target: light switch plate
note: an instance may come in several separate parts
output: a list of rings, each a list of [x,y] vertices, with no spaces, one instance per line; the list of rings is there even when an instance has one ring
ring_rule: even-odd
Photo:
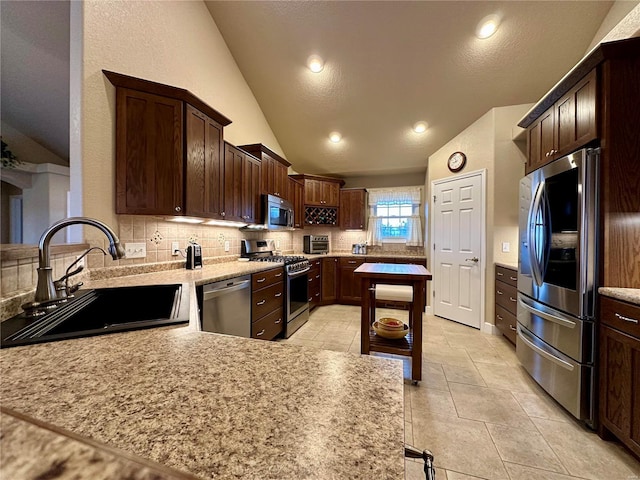
[[[225,252],[229,252],[230,250],[230,241],[228,240],[227,239],[224,243],[224,250]]]
[[[125,243],[124,248],[125,248],[126,258],[146,258],[146,243]]]
[[[503,253],[507,253],[510,252],[510,243],[508,242],[502,242],[502,251]]]

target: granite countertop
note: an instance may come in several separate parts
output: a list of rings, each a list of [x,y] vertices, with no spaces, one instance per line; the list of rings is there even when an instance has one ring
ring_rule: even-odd
[[[602,295],[631,303],[638,305],[640,305],[640,289],[627,288],[607,287],[599,287],[598,293]]]
[[[495,265],[506,268],[516,270],[518,269],[518,263],[516,262],[495,262],[494,261]]]
[[[301,346],[196,331],[192,326],[159,328],[4,349],[0,351],[0,391],[4,415],[8,409],[40,424],[51,425],[97,444],[203,478],[292,479],[307,478],[404,479],[403,368],[400,360],[313,349]],[[25,447],[32,443],[17,441],[3,429],[2,446],[3,458],[20,461],[2,461],[2,478],[18,478],[25,464],[37,464],[46,470],[57,462],[79,471],[64,473],[84,477],[86,462],[66,462],[69,446],[59,438],[56,448],[36,449]],[[31,442],[39,434],[37,429],[25,429]],[[199,273],[189,272],[197,282]],[[93,479],[107,478],[96,474]]]
[[[312,259],[328,257],[362,257],[366,259],[369,258],[396,258],[417,259],[426,260],[426,255],[413,254],[409,253],[391,253],[393,252],[382,253],[354,254],[349,251],[333,251],[326,254],[315,254],[295,253],[295,255],[299,255],[307,257],[308,259]]]

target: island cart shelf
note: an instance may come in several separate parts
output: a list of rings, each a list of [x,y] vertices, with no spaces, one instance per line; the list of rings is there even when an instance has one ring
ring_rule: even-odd
[[[361,354],[367,354],[377,352],[412,357],[412,371],[411,376],[414,384],[421,380],[422,366],[422,316],[425,306],[426,281],[432,278],[431,274],[423,265],[405,264],[364,263],[354,271],[355,276],[361,280],[362,303],[361,312]],[[375,311],[376,307],[375,292],[377,284],[402,285],[412,286],[413,292],[413,300],[410,306],[410,322],[408,335],[401,339],[388,339],[378,336],[374,331],[372,326],[376,318]]]

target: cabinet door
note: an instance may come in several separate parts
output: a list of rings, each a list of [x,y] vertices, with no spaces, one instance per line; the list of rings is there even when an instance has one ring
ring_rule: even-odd
[[[555,157],[557,158],[573,151],[596,138],[596,72],[594,70],[582,80],[566,94],[555,104],[556,136],[557,140]]]
[[[620,332],[605,325],[600,325],[600,365],[599,369],[600,381],[600,418],[604,426],[613,433],[637,455],[640,455],[640,397],[637,393],[640,389],[640,340]]]
[[[325,206],[333,206],[338,207],[340,203],[340,187],[338,183],[330,182],[322,182],[322,201]]]
[[[540,116],[536,123],[529,127],[529,157],[527,167],[527,173],[534,170],[551,161],[556,151],[555,126],[555,110],[552,106]]]
[[[337,282],[338,260],[337,258],[322,258],[322,273],[321,277],[322,281],[321,292],[321,304],[332,304],[336,302],[337,298]]]
[[[261,213],[260,200],[261,162],[249,155],[245,155],[243,163],[242,178],[242,219],[249,223],[256,223]]]
[[[267,155],[261,155],[261,194],[268,194],[272,195],[274,191],[273,183],[274,167],[274,160]]]
[[[278,161],[274,160],[273,162],[274,166],[274,194],[282,198],[287,199],[288,193],[288,167]]]
[[[316,205],[318,206],[323,205],[322,200],[322,182],[318,180],[308,179],[304,179],[304,198],[305,196],[304,205]]]
[[[294,228],[303,228],[304,224],[304,184],[292,178],[289,178],[289,201],[293,204],[294,212]]]
[[[365,201],[366,191],[363,189],[358,189],[356,190],[342,190],[340,193],[340,208],[339,212],[341,228],[346,229],[365,229],[366,209]]]
[[[339,279],[339,302],[347,304],[358,304],[361,300],[361,281],[359,277],[355,277],[354,270],[360,266],[366,260],[350,257],[349,257],[339,259],[339,269],[338,273]]]
[[[221,218],[222,207],[222,164],[221,160],[223,155],[222,126],[201,112],[190,105],[186,105],[186,150],[185,199],[186,207],[185,214],[192,216],[211,218]]]
[[[225,146],[223,184],[223,208],[222,217],[227,220],[242,221],[242,174],[245,157],[244,153],[232,145],[227,143]]]
[[[116,95],[116,214],[170,215],[184,215],[183,194],[183,102],[165,97],[118,87]]]

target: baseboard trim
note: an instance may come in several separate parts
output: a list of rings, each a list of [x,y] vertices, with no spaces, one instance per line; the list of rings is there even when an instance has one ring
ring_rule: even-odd
[[[426,306],[425,313],[428,315],[432,315],[433,313],[432,307],[433,306],[430,305]]]
[[[486,321],[483,325],[482,332],[485,333],[493,335],[501,335],[501,333],[495,325],[487,322]]]

